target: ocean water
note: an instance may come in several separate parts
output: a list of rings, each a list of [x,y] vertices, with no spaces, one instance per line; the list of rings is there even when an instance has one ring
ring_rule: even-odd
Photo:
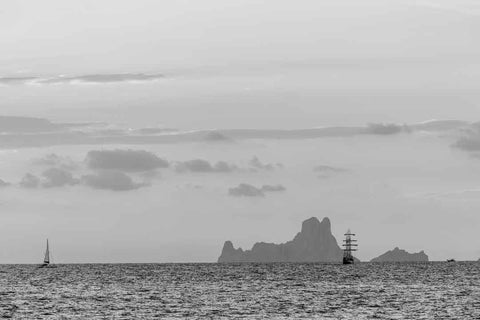
[[[183,318],[202,319],[431,319],[480,319],[480,262],[460,262],[458,263],[376,264],[362,263],[351,266],[328,264],[105,264],[63,265],[50,269],[39,269],[31,265],[0,265],[0,317],[16,319],[179,319]]]

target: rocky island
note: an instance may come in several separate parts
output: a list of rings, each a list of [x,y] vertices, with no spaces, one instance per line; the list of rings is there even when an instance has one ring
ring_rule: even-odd
[[[331,224],[329,219],[325,218],[320,222],[315,216],[303,222],[301,231],[295,236],[293,240],[281,244],[267,243],[263,242],[255,243],[251,250],[235,249],[231,241],[226,241],[223,247],[222,253],[218,259],[219,263],[238,262],[341,262],[343,253],[331,231]]]
[[[428,256],[427,256],[423,250],[417,253],[410,253],[397,247],[396,248],[385,253],[371,260],[371,262],[429,262]]]

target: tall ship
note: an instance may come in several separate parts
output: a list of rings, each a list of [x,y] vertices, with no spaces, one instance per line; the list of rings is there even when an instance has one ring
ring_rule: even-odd
[[[349,230],[343,235],[345,235],[345,239],[343,241],[343,249],[344,253],[343,260],[343,264],[354,264],[355,260],[353,254],[354,251],[357,251],[358,244],[356,242],[358,241],[353,238],[355,235]]]

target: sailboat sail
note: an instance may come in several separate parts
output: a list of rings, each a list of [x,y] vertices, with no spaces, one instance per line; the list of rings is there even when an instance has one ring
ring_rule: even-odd
[[[50,262],[50,258],[49,247],[48,238],[47,240],[47,245],[45,253],[44,262],[44,264],[49,264]]]

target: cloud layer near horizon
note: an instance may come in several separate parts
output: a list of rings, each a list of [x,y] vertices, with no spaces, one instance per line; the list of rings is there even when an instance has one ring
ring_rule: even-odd
[[[118,145],[146,145],[193,142],[202,143],[212,143],[225,142],[229,144],[243,140],[257,139],[272,140],[303,140],[338,137],[351,137],[368,135],[379,136],[391,136],[410,133],[421,132],[448,134],[454,135],[473,126],[468,122],[457,120],[438,120],[408,125],[373,123],[363,126],[328,127],[289,130],[281,129],[233,129],[184,131],[162,128],[112,128],[109,124],[91,123],[54,123],[46,119],[26,117],[0,117],[0,144],[5,148],[38,147],[61,145],[103,145],[107,144]],[[261,169],[267,169],[268,164],[263,166],[253,159],[251,165]]]

